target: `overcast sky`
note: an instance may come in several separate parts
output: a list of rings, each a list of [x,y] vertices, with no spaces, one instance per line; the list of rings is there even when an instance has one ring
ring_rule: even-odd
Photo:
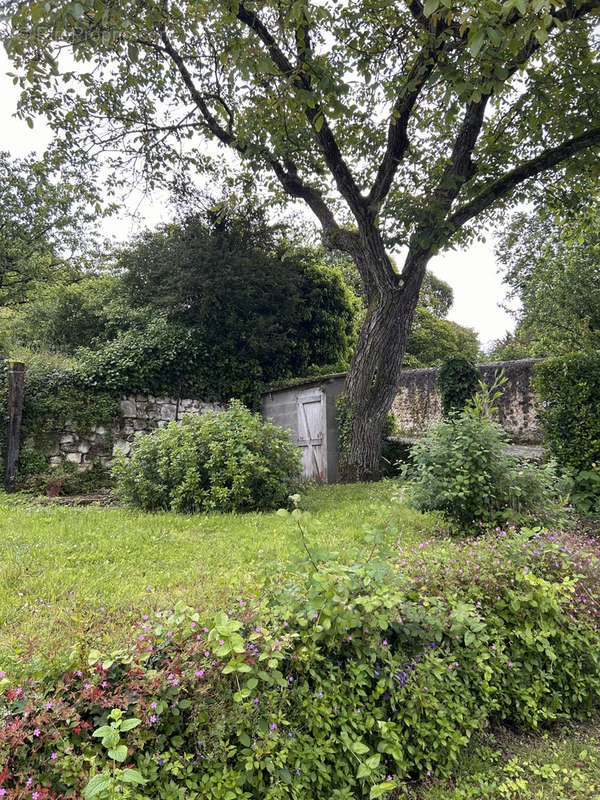
[[[492,237],[485,244],[478,243],[463,251],[455,251],[435,257],[430,263],[430,269],[438,276],[450,284],[454,291],[454,305],[448,317],[461,324],[475,329],[484,347],[514,328],[514,319],[499,307],[505,296],[505,289],[498,274],[494,254]],[[36,120],[33,130],[13,116],[18,98],[18,90],[6,75],[10,65],[4,53],[0,51],[0,149],[8,151],[14,156],[23,156],[32,151],[42,153],[50,139],[51,133],[41,120]],[[170,208],[152,198],[143,199],[131,199],[131,211],[136,210],[149,226],[169,221]],[[130,216],[125,213],[106,222],[106,233],[121,239],[126,239],[139,229],[139,222],[133,222]]]

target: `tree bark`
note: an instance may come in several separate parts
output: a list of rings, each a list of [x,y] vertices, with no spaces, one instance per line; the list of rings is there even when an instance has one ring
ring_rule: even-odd
[[[376,277],[375,286],[370,295],[366,316],[346,379],[345,392],[347,409],[352,421],[352,433],[340,460],[340,479],[346,482],[377,480],[380,476],[380,460],[383,428],[399,385],[403,360],[423,278],[430,253],[423,251],[410,251],[400,275],[394,272],[378,232],[373,228],[371,237],[361,237],[361,246],[356,250],[354,257],[361,275],[367,271]]]

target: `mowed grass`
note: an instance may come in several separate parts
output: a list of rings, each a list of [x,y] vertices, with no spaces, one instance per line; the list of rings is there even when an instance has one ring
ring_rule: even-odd
[[[38,650],[55,650],[85,639],[86,645],[102,649],[116,644],[144,614],[159,608],[169,608],[181,598],[198,609],[214,610],[235,597],[249,597],[256,591],[258,572],[271,568],[272,562],[286,563],[301,547],[299,533],[289,521],[273,513],[180,515],[172,513],[147,514],[117,508],[52,506],[0,495],[0,666],[20,653],[22,658],[33,642]],[[399,529],[407,547],[427,537],[434,525],[433,519],[410,510],[397,501],[398,482],[386,481],[376,484],[308,488],[300,504],[313,515],[316,525],[311,537],[318,544],[339,552],[342,558],[361,541],[365,524],[380,525],[394,514],[397,522],[389,534],[395,538]]]

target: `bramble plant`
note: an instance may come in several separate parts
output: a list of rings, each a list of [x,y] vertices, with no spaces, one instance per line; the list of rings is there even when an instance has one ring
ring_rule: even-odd
[[[84,790],[84,800],[91,800],[96,797],[100,800],[112,800],[120,796],[129,797],[129,788],[133,785],[142,785],[147,782],[142,776],[138,770],[130,768],[121,768],[117,766],[126,760],[129,748],[121,741],[121,735],[135,728],[141,724],[141,720],[133,717],[124,719],[121,709],[113,709],[109,715],[109,724],[100,727],[93,731],[92,736],[100,738],[102,746],[111,762],[102,772],[95,775],[88,782]]]

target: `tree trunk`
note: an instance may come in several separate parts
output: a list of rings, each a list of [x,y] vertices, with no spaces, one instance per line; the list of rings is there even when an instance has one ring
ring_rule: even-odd
[[[345,390],[347,410],[352,421],[352,434],[340,460],[340,479],[347,482],[377,480],[380,475],[380,460],[383,428],[399,385],[403,360],[422,281],[430,254],[425,252],[409,252],[401,275],[394,273],[380,238],[376,232],[375,247],[367,246],[356,252],[355,259],[361,276],[367,272],[374,277],[366,316],[346,380]],[[382,253],[388,265],[383,270]]]

